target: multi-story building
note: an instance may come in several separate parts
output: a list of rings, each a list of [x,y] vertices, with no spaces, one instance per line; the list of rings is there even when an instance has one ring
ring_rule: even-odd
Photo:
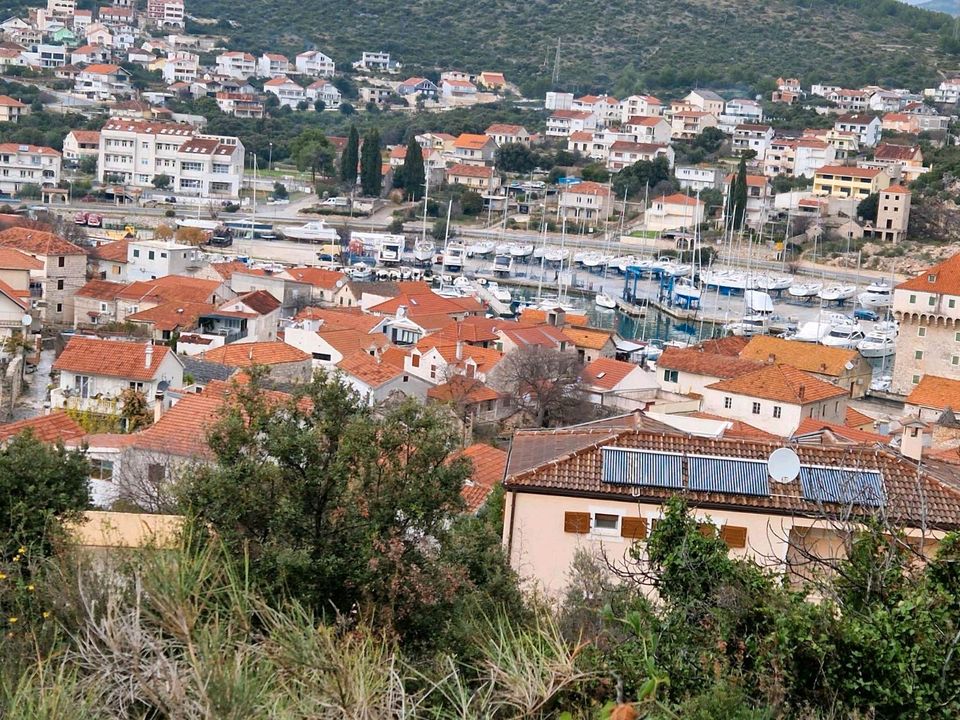
[[[373,52],[363,51],[360,60],[353,63],[355,69],[374,72],[380,72],[393,73],[398,72],[401,66],[399,62],[391,60],[390,53],[382,52]]]
[[[894,392],[906,395],[919,383],[925,374],[960,380],[960,253],[921,272],[915,277],[896,286],[893,292],[893,313],[901,325],[896,341],[896,362],[894,366],[892,388]]]
[[[75,0],[47,0],[46,11],[48,15],[61,20],[66,20],[72,18],[76,9],[76,4]]]
[[[97,157],[99,153],[99,147],[100,135],[99,131],[73,130],[65,136],[63,144],[63,159],[72,162],[76,162],[87,156]]]
[[[49,68],[58,68],[67,64],[69,60],[70,54],[69,49],[62,45],[58,45],[41,43],[33,44],[31,53],[24,53],[24,57],[27,63],[42,69]]]
[[[769,177],[781,175],[812,178],[819,168],[834,163],[836,159],[836,149],[826,142],[815,138],[775,138],[770,142],[763,159],[764,174]]]
[[[851,112],[861,112],[867,108],[868,96],[864,91],[839,88],[828,93],[825,97],[836,104],[841,110]]]
[[[708,127],[718,127],[717,117],[710,112],[695,110],[680,110],[671,113],[672,138],[682,140],[688,140],[696,138]]]
[[[625,122],[633,117],[644,116],[662,116],[664,109],[662,102],[654,96],[646,95],[633,95],[623,99],[620,103],[621,115],[621,121]]]
[[[253,118],[259,118],[263,117],[264,111],[263,103],[258,100],[255,95],[246,93],[218,92],[216,95],[216,101],[218,106],[222,112],[238,117]]]
[[[722,97],[712,91],[701,89],[691,91],[684,99],[684,102],[695,108],[718,117],[725,113],[726,103]]]
[[[255,76],[257,72],[257,61],[255,57],[249,53],[236,51],[230,51],[218,55],[216,59],[216,70],[217,74],[241,80],[245,80],[250,77]]]
[[[699,165],[697,166],[676,166],[675,171],[675,176],[681,188],[685,190],[701,191],[709,189],[720,189],[723,183],[724,173],[721,168],[712,166]]]
[[[492,167],[458,163],[447,170],[447,181],[451,184],[458,184],[486,195],[494,195],[500,186],[500,177]]]
[[[585,181],[562,189],[559,199],[558,212],[561,217],[573,220],[579,223],[592,225],[605,222],[610,216],[613,210],[613,202],[611,190],[608,186],[595,182]]]
[[[238,197],[243,175],[244,147],[237,137],[205,135],[192,126],[184,124],[113,118],[101,129],[98,169],[98,177],[102,181],[111,176],[121,176],[123,183],[141,187],[151,187],[154,176],[165,175],[170,177],[172,191],[187,195],[205,197],[234,198]]]
[[[829,165],[820,168],[815,172],[813,190],[815,194],[823,196],[827,195],[861,200],[889,186],[891,182],[891,177],[883,168],[867,168]]]
[[[111,64],[95,64],[85,68],[78,73],[74,87],[74,92],[92,100],[105,101],[128,95],[132,92],[132,86],[130,82],[130,74],[120,66]]]
[[[864,114],[853,113],[842,115],[836,119],[834,129],[841,132],[850,132],[855,133],[861,146],[872,147],[876,146],[880,139],[882,128],[882,121],[879,116]]]
[[[299,104],[307,99],[306,89],[284,75],[279,77],[275,77],[264,83],[264,92],[275,95],[278,99],[281,107],[285,106],[296,109]]]
[[[662,232],[685,229],[693,230],[704,221],[705,213],[705,203],[696,198],[680,193],[655,198],[651,202],[651,206],[645,210],[644,219],[644,228],[649,231]]]
[[[672,168],[674,157],[674,150],[670,145],[654,143],[638,143],[626,141],[615,141],[610,145],[606,163],[607,170],[619,171],[640,161],[652,161],[658,157],[666,157],[669,164]]]
[[[6,95],[0,95],[0,122],[18,123],[21,116],[29,113],[30,109],[28,105]]]
[[[257,68],[257,72],[258,76],[272,78],[283,76],[292,71],[290,63],[287,57],[281,54],[275,53],[265,53],[258,59]]]
[[[671,125],[660,116],[634,116],[629,118],[623,123],[622,132],[634,136],[632,141],[642,143],[669,143],[671,138]]]
[[[49,147],[11,143],[2,143],[0,147],[0,192],[6,195],[17,195],[24,185],[31,185],[55,187],[60,182],[61,164],[61,153]]]
[[[755,228],[760,228],[767,218],[771,203],[772,191],[769,179],[763,175],[747,175],[747,204],[745,218],[747,224]],[[729,174],[725,179],[723,190],[724,196],[724,210],[729,206],[729,193],[734,184],[736,174]]]
[[[763,109],[759,102],[750,99],[742,98],[737,98],[726,103],[725,109],[721,119],[723,120],[730,119],[734,125],[741,123],[759,124],[763,122]]]
[[[912,196],[910,190],[900,184],[888,186],[880,192],[878,205],[877,218],[873,234],[877,238],[896,244],[906,236],[908,230]]]
[[[597,128],[596,117],[589,111],[571,110],[556,110],[547,118],[546,127],[546,135],[552,137],[567,137],[576,132],[592,131]]]
[[[87,256],[83,249],[52,233],[28,228],[14,227],[0,232],[0,246],[15,249],[38,260],[43,267],[30,267],[30,295],[32,304],[41,320],[46,323],[71,324],[74,318],[74,294],[86,283]]]
[[[147,0],[147,18],[150,23],[162,27],[185,28],[185,10],[183,0]]]
[[[738,156],[747,151],[753,151],[756,158],[762,162],[765,156],[766,151],[774,137],[774,130],[771,126],[756,124],[740,124],[735,127],[733,135],[732,145],[733,153]]]
[[[126,280],[129,282],[143,280],[150,280],[173,275],[187,275],[199,268],[201,264],[199,251],[195,246],[160,240],[130,240],[127,245]]]
[[[169,84],[180,82],[192,83],[198,79],[199,73],[199,56],[193,53],[185,52],[178,52],[176,53],[171,53],[167,58],[162,70],[164,81]]]
[[[333,60],[323,53],[317,50],[313,50],[300,53],[295,57],[295,68],[296,72],[305,75],[319,77],[329,77],[335,74],[335,64]]]
[[[318,79],[309,85],[306,89],[306,96],[308,100],[314,103],[320,101],[324,103],[324,109],[330,110],[334,110],[339,108],[342,99],[340,90],[330,81],[325,79]]]

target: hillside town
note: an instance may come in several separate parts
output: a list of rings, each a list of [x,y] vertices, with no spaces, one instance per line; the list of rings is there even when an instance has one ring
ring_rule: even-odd
[[[49,0],[0,24],[0,242],[0,444],[11,448],[24,439],[83,458],[87,501],[67,543],[91,550],[177,545],[177,533],[190,519],[183,490],[225,466],[221,447],[246,425],[270,433],[253,410],[316,413],[337,407],[319,388],[340,387],[364,418],[396,418],[400,407],[441,419],[453,440],[429,471],[466,461],[455,517],[495,519],[495,539],[520,590],[548,605],[570,601],[585,556],[604,560],[603,585],[627,578],[624,568],[683,498],[701,535],[720,542],[725,557],[752,562],[797,590],[820,580],[810,563],[842,564],[865,527],[896,538],[927,561],[960,530],[960,259],[953,174],[936,162],[956,146],[960,76],[930,88],[846,87],[778,76],[771,91],[694,87],[678,93],[614,95],[553,90],[527,99],[500,69],[424,69],[375,46],[344,63],[315,46],[291,56],[236,47],[191,15],[190,0],[115,0],[111,5]],[[390,467],[421,450],[417,436],[389,445],[384,430],[374,466]],[[253,430],[233,459],[241,468],[262,450]],[[279,118],[297,129],[282,137],[272,128]],[[202,523],[226,537],[212,510]],[[400,115],[397,133],[377,123]],[[231,533],[251,519],[229,517]],[[402,477],[414,494],[418,471]]]

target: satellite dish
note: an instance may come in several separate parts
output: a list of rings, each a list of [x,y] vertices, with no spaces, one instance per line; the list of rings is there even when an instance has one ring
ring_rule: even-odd
[[[775,450],[768,459],[768,472],[770,476],[775,482],[784,483],[790,482],[797,478],[800,472],[800,461],[795,451],[790,448],[785,447]]]
[[[342,287],[345,283],[346,282],[342,279],[338,279],[335,284],[335,288],[338,289]]]
[[[33,317],[29,314],[24,314],[21,319],[21,324],[25,327],[29,327],[33,322]]]
[[[854,365],[851,361],[848,361],[845,365],[845,369],[849,371],[849,370],[853,370],[855,366]]]

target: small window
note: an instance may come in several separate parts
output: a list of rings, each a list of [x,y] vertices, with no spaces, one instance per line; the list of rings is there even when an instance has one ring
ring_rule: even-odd
[[[774,406],[773,409],[773,417],[780,419],[782,414],[782,410],[781,406]]]
[[[135,258],[139,258],[140,256],[140,250],[138,249],[134,249],[133,252],[133,257]]]
[[[952,298],[948,300],[948,307],[952,309],[956,307],[956,302],[955,298]]]
[[[407,383],[409,381],[409,377],[408,375],[404,375],[402,381],[403,383]]]
[[[155,258],[155,251],[151,250],[149,251],[148,252],[148,259],[150,260],[154,260]]]
[[[919,350],[916,350],[914,356],[915,354],[915,360],[922,360],[923,358],[923,351]]]
[[[129,384],[129,388],[138,392],[143,392],[144,388],[144,382],[130,381]]]
[[[960,356],[954,354],[951,358],[951,364],[954,366],[960,366]]]
[[[917,333],[918,337],[925,337],[926,333],[926,328],[924,327],[919,327]]]
[[[160,255],[161,258],[165,258],[167,257],[167,253],[165,252],[161,252]]]
[[[928,306],[934,306],[936,303],[936,296],[930,296],[928,299]]]
[[[603,534],[612,534],[619,533],[619,528],[620,516],[615,514],[607,513],[594,513],[593,516],[592,530],[596,533]]]
[[[63,290],[64,288],[64,280],[62,279],[58,279],[57,282],[57,289],[59,290]]]
[[[757,415],[759,415],[761,410],[761,406],[759,402],[753,402],[752,405],[752,414]]]
[[[164,465],[157,463],[152,463],[148,465],[148,479],[151,484],[156,485],[163,482],[165,475],[165,469]]]
[[[732,407],[732,398],[730,397],[725,397],[724,400],[724,408],[727,409],[731,409]]]
[[[57,303],[56,306],[56,311],[57,313],[61,313],[63,311],[63,307],[62,303]]]
[[[916,296],[915,294],[911,294],[909,297],[909,303],[913,304],[916,303]]]
[[[913,375],[912,380],[912,384],[917,385],[915,384],[919,384],[920,380],[920,376],[918,375]]]
[[[328,362],[332,359],[330,353],[321,353],[316,352],[312,353],[313,359]]]
[[[928,277],[928,282],[933,283],[937,282],[936,281],[936,277],[938,277],[934,274],[929,274]]]
[[[418,354],[412,354],[411,357],[411,366],[417,368],[420,366],[420,360],[421,356]]]
[[[664,369],[664,382],[674,383],[678,382],[678,370],[668,370]]]
[[[111,481],[113,477],[113,462],[111,461],[93,458],[89,458],[90,476],[91,480]]]
[[[58,256],[58,267],[65,267],[65,257],[63,256]]]

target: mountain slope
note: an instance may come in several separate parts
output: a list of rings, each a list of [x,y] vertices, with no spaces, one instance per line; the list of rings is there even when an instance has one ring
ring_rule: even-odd
[[[455,67],[502,70],[529,89],[548,86],[560,37],[560,84],[575,90],[614,88],[619,83],[623,92],[642,87],[654,89],[704,84],[754,84],[761,76],[800,75],[805,81],[820,80],[843,83],[890,82],[915,88],[934,79],[939,35],[951,19],[891,0],[608,0],[600,3],[581,0],[485,0],[479,3],[456,0],[325,0],[321,3],[301,0],[190,0],[189,10],[192,16],[221,19],[216,30],[226,33],[234,47],[255,51],[273,49],[293,53],[314,45],[329,53],[341,66],[359,57],[361,50],[388,50],[410,69]]]
[[[960,0],[925,0],[917,5],[923,9],[931,11],[947,13],[954,16],[960,16]]]

